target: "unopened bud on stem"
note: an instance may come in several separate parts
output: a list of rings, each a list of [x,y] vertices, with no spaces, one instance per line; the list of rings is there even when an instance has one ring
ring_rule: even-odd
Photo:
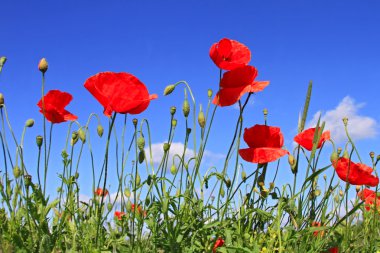
[[[44,74],[48,69],[48,63],[46,59],[44,58],[42,58],[39,63],[38,65],[38,69]]]

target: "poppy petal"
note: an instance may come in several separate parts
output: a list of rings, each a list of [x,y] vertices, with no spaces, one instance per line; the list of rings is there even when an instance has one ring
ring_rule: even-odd
[[[249,162],[256,163],[266,163],[274,161],[285,155],[290,153],[288,151],[280,148],[247,148],[245,149],[240,149],[239,152],[240,156],[245,160]]]

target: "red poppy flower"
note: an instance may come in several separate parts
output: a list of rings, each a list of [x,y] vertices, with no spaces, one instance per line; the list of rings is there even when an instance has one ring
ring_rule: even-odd
[[[213,253],[215,253],[217,248],[220,247],[222,247],[224,245],[224,241],[220,236],[216,241],[213,248]]]
[[[220,69],[227,70],[232,70],[239,67],[244,66],[248,64],[251,58],[251,53],[248,47],[237,41],[224,38],[218,42],[212,45],[210,49],[210,57],[213,61]]]
[[[306,130],[305,130],[294,137],[294,141],[301,145],[304,148],[310,151],[312,150],[313,146],[313,142],[315,131],[316,128],[310,128]],[[319,142],[317,146],[317,149],[319,149],[325,141],[330,140],[330,131],[327,131],[323,132],[320,138]]]
[[[115,214],[115,218],[116,216],[118,220],[121,220],[122,218],[125,214],[124,212],[119,211],[115,211],[114,216]]]
[[[332,247],[334,248],[330,248],[328,251],[328,253],[339,253],[339,248],[337,247]]]
[[[324,235],[324,231],[314,231],[313,234],[316,238],[318,235],[322,236]],[[320,227],[323,225],[319,222],[313,221],[315,222],[312,222],[311,226],[314,227]]]
[[[87,90],[104,106],[104,114],[107,116],[111,116],[112,112],[115,112],[124,114],[128,113],[131,114],[138,114],[144,111],[148,106],[151,100],[157,98],[157,94],[149,95],[147,88],[141,81],[131,74],[122,72],[121,73],[107,72],[101,72],[87,79],[84,85]]]
[[[280,128],[263,125],[256,125],[252,127],[244,130],[244,141],[248,144],[249,148],[239,150],[240,156],[245,160],[249,162],[256,163],[266,163],[274,161],[285,155],[290,153],[286,150],[282,149],[284,141]]]
[[[103,190],[102,188],[98,188],[95,190],[95,194],[98,196],[107,196],[108,194],[108,190]]]
[[[252,66],[244,66],[224,73],[223,77],[220,83],[220,89],[213,101],[213,103],[222,106],[227,106],[235,104],[245,93],[252,92],[257,92],[262,91],[268,84],[269,86],[269,81],[254,81],[258,74],[258,72],[256,68]]]
[[[376,200],[376,205],[379,210],[380,208],[380,196],[377,196],[376,192],[372,190],[366,188],[362,191],[358,192],[358,196],[361,200],[365,201],[365,209],[368,211],[372,208]]]
[[[372,175],[373,169],[365,164],[357,163],[350,161],[352,160],[342,157],[335,162],[333,162],[333,166],[335,169],[340,179],[353,185],[361,185],[376,186],[379,182],[379,177]]]
[[[40,108],[40,112],[43,113],[47,120],[53,123],[58,123],[65,122],[69,120],[75,120],[79,117],[64,109],[69,104],[72,99],[72,95],[66,92],[62,92],[58,90],[50,90],[44,97],[44,114],[43,112],[42,98],[36,105]]]

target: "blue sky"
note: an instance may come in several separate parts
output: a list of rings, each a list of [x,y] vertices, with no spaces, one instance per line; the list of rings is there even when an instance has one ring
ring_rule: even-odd
[[[191,86],[198,103],[207,104],[207,89],[218,90],[218,70],[208,56],[210,46],[224,37],[237,40],[248,46],[252,52],[251,64],[259,69],[259,80],[268,80],[272,83],[262,92],[255,95],[252,104],[246,109],[244,126],[249,127],[263,122],[262,109],[269,108],[269,125],[280,126],[285,136],[286,146],[292,149],[292,138],[296,133],[298,114],[302,107],[309,79],[314,81],[314,89],[310,108],[309,121],[318,110],[330,120],[333,129],[341,116],[347,114],[355,124],[350,126],[362,154],[368,163],[368,151],[379,151],[377,131],[379,122],[378,103],[380,72],[380,35],[378,31],[380,21],[378,1],[182,1],[70,1],[5,1],[0,2],[1,18],[0,55],[6,56],[8,60],[0,76],[1,91],[5,97],[15,132],[20,136],[24,121],[30,117],[36,120],[35,128],[28,130],[25,142],[31,149],[25,153],[34,165],[34,137],[41,132],[42,121],[36,104],[40,98],[41,76],[37,69],[39,58],[46,57],[49,63],[46,90],[59,89],[73,94],[74,99],[67,109],[79,117],[79,122],[84,124],[91,112],[102,114],[102,108],[83,86],[87,78],[101,71],[129,72],[135,75],[146,85],[151,93],[157,93],[160,97],[151,103],[149,109],[137,118],[148,118],[154,132],[153,143],[162,143],[166,139],[169,121],[169,106],[177,106],[179,124],[175,142],[181,142],[183,135],[183,120],[180,109],[184,93],[180,89],[167,98],[162,95],[165,85],[185,79]],[[238,111],[232,107],[218,109],[207,150],[217,155],[227,153],[229,143],[219,141],[232,139],[233,127]],[[67,125],[63,124],[55,127],[56,140],[52,157],[59,160]],[[51,181],[57,178],[53,168],[50,174]],[[107,118],[101,115],[102,124],[106,126]],[[87,174],[85,165],[81,165],[82,174]]]

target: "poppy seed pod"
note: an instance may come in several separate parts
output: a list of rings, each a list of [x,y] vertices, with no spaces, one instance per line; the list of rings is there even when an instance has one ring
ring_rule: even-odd
[[[164,152],[168,152],[170,148],[170,144],[169,143],[165,143],[164,142],[163,147]]]
[[[226,179],[225,182],[225,183],[228,189],[229,188],[231,187],[231,180],[230,179]]]
[[[26,186],[30,186],[32,182],[32,176],[30,175],[26,175],[24,176],[25,184]]]
[[[176,127],[177,123],[177,120],[175,119],[173,119],[171,123],[173,127]]]
[[[34,120],[32,119],[28,119],[25,124],[26,127],[32,127],[34,124]]]
[[[207,92],[208,98],[211,98],[213,94],[213,91],[210,89],[209,88]]]
[[[99,124],[97,127],[97,133],[99,137],[103,137],[102,136],[104,132],[104,127],[103,129],[102,125]]]
[[[40,135],[39,134],[36,138],[36,143],[39,148],[42,146],[43,141],[43,137]]]
[[[132,121],[133,124],[136,128],[138,121],[138,119],[134,118]]]
[[[348,122],[348,118],[346,117],[345,116],[342,120],[344,124],[344,126],[347,126]]]
[[[200,105],[200,111],[198,115],[198,122],[201,128],[204,128],[206,123],[205,117],[203,112],[202,109],[202,105]]]
[[[0,108],[3,107],[4,103],[4,96],[1,92],[0,94]]]
[[[171,106],[170,109],[170,114],[173,116],[176,112],[176,107],[175,106]]]
[[[171,84],[171,85],[166,86],[164,90],[164,94],[165,96],[171,94],[175,89],[175,85]]]
[[[140,151],[144,150],[145,144],[145,140],[143,136],[141,134],[137,140],[137,145]]]
[[[342,148],[340,147],[338,147],[337,152],[338,155],[340,155],[342,151]]]
[[[43,74],[48,70],[48,63],[46,59],[44,58],[43,58],[39,61],[38,68]]]
[[[371,156],[369,157],[373,159],[375,157],[375,153],[372,151],[368,154]]]

